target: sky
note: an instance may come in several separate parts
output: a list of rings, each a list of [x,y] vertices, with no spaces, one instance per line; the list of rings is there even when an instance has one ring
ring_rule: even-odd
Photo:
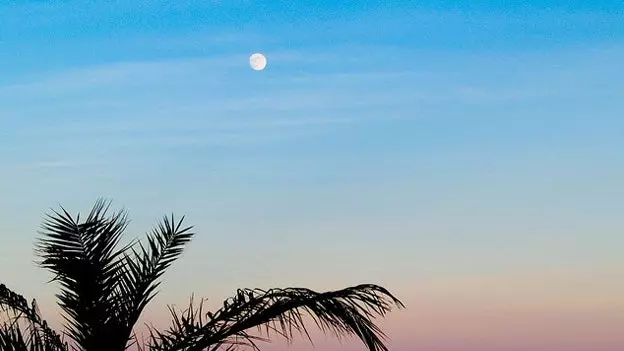
[[[46,283],[51,277],[34,264],[33,246],[44,212],[61,204],[72,212],[87,212],[98,197],[112,198],[114,207],[127,209],[132,220],[128,237],[142,236],[166,213],[184,214],[197,233],[184,256],[165,277],[160,294],[146,312],[144,319],[162,327],[168,324],[166,304],[185,305],[192,292],[217,305],[237,288],[303,286],[323,291],[368,282],[386,286],[408,306],[380,321],[395,351],[621,351],[624,347],[624,239],[621,214],[624,210],[624,4],[620,1],[539,1],[510,3],[478,1],[219,1],[2,1],[0,11],[0,281],[40,303],[43,313],[55,325],[62,323],[54,303],[55,285]],[[365,349],[357,340],[334,341],[317,334],[314,349],[355,351]],[[247,57],[257,51],[268,57],[268,67],[259,73],[250,69]],[[313,350],[301,340],[290,346],[276,340],[267,350]]]

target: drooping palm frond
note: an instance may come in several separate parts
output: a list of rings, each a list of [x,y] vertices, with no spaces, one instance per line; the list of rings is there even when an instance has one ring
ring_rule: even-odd
[[[49,327],[46,321],[42,319],[39,312],[35,300],[29,305],[24,297],[8,289],[4,284],[0,284],[0,311],[6,312],[6,318],[0,325],[0,350],[5,351],[68,351],[68,345],[62,341],[61,337]]]
[[[200,310],[192,307],[180,314],[172,310],[173,324],[168,331],[161,332],[152,328],[149,347],[153,351],[192,351],[215,350],[221,347],[234,348],[246,346],[258,349],[255,343],[258,339],[247,332],[254,327],[263,327],[267,334],[278,334],[292,341],[293,331],[309,335],[303,320],[306,313],[322,331],[331,333],[338,337],[352,335],[357,336],[370,351],[387,351],[384,341],[385,335],[374,322],[375,316],[383,316],[395,306],[401,308],[405,306],[387,290],[377,285],[360,285],[342,290],[320,293],[302,288],[272,289],[267,291],[256,289],[238,290],[237,295],[225,301],[223,307],[213,314],[208,312],[205,317]]]
[[[66,351],[66,349],[59,348],[57,345],[49,340],[41,329],[23,319],[18,318],[14,318],[9,321],[6,321],[0,324],[0,350],[5,351]]]
[[[16,322],[4,322],[0,327],[0,350],[7,351],[42,351],[45,349],[39,346],[43,344],[41,342],[29,343],[24,337],[20,327]]]
[[[108,216],[107,212],[111,202],[98,200],[84,222],[80,222],[80,213],[74,218],[63,208],[48,215],[42,226],[42,237],[38,242],[36,251],[41,258],[40,265],[54,273],[54,279],[61,284],[61,293],[56,295],[65,314],[69,336],[83,349],[92,350],[102,347],[115,348],[118,334],[116,329],[118,310],[113,299],[116,285],[116,278],[119,274],[120,268],[119,260],[122,250],[115,249],[128,222],[124,210]]]
[[[181,255],[185,246],[193,238],[192,227],[183,227],[183,219],[175,220],[173,216],[164,218],[152,232],[148,233],[146,242],[135,242],[121,248],[117,247],[128,222],[124,211],[107,215],[110,202],[98,200],[90,213],[83,222],[78,215],[73,217],[64,209],[52,212],[43,223],[43,237],[37,244],[37,252],[41,259],[40,265],[55,274],[53,280],[60,283],[61,291],[57,296],[67,322],[67,334],[75,343],[73,350],[90,351],[123,351],[138,339],[132,330],[143,310],[156,294],[162,275]],[[152,328],[147,346],[151,351],[197,351],[223,349],[232,350],[245,346],[258,349],[256,342],[269,340],[250,334],[250,329],[263,327],[267,335],[278,334],[292,341],[294,331],[309,336],[303,318],[307,314],[322,331],[332,333],[337,337],[352,335],[359,337],[370,351],[387,351],[384,341],[385,335],[374,322],[375,317],[385,315],[393,306],[404,307],[402,303],[385,289],[375,285],[360,285],[342,290],[320,293],[308,289],[296,288],[262,290],[256,289],[238,290],[236,296],[225,301],[223,307],[213,314],[202,310],[203,302],[196,309],[192,301],[189,310],[180,314],[172,309],[173,325],[168,331],[160,332]],[[23,297],[0,285],[0,311],[11,313],[4,323],[0,317],[0,351],[69,351],[69,347],[41,318],[35,303],[29,305]]]

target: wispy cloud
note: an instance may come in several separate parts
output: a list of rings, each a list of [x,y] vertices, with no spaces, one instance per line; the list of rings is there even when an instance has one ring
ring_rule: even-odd
[[[44,73],[39,77],[29,81],[0,86],[0,92],[4,98],[11,96],[25,96],[34,97],[41,96],[56,97],[73,93],[82,93],[86,91],[109,88],[130,88],[139,86],[155,88],[164,85],[169,85],[183,79],[188,80],[195,80],[199,78],[215,82],[234,70],[240,72],[246,69],[249,52],[243,52],[236,54],[230,54],[218,56],[176,58],[145,61],[119,61],[69,69],[57,72]],[[343,60],[331,55],[322,53],[294,51],[268,52],[271,63],[276,61],[278,68],[280,64],[293,63],[303,67],[311,62]],[[283,76],[279,79],[288,81],[298,77]],[[268,78],[270,82],[276,78]]]
[[[70,162],[64,161],[39,161],[41,162],[37,162],[17,165],[17,168],[33,169],[52,168],[62,168],[69,167],[74,165],[75,164]]]
[[[111,159],[93,158],[89,158],[85,156],[84,158],[61,159],[37,160],[37,156],[23,156],[16,162],[4,162],[0,165],[0,169],[11,169],[29,171],[47,171],[64,170],[78,167],[82,168],[86,166],[100,166],[109,163]]]
[[[29,94],[56,96],[76,92],[81,92],[87,89],[95,89],[109,87],[131,87],[138,84],[155,84],[160,83],[171,77],[209,71],[213,72],[218,71],[214,68],[226,68],[236,66],[240,66],[240,62],[245,56],[232,56],[212,58],[185,59],[136,62],[118,62],[68,70],[58,73],[49,74],[36,81],[11,85],[0,87],[0,91],[4,94],[24,95]]]
[[[476,105],[486,106],[580,96],[601,91],[594,89],[597,68],[585,72],[579,64],[587,59],[598,60],[596,53],[568,61],[553,70],[553,58],[546,62],[538,55],[522,61],[504,60],[498,55],[484,56],[480,62],[474,58],[460,66],[454,66],[447,62],[430,69],[412,65],[381,68],[353,66],[342,61],[342,53],[283,51],[269,56],[277,61],[275,70],[256,74],[247,69],[247,53],[205,58],[188,58],[114,63],[78,68],[47,75],[37,80],[0,87],[0,120],[7,121],[11,134],[29,138],[33,144],[66,145],[70,144],[121,143],[176,145],[230,145],[290,139],[282,136],[313,136],[343,125],[377,122],[400,118],[418,118],[425,111],[443,111],[451,106]],[[313,74],[303,69],[307,65],[298,60],[330,60],[335,65]],[[606,83],[618,75],[607,76],[598,71]],[[475,62],[477,73],[464,69]],[[491,66],[487,76],[483,77],[485,66]],[[607,91],[609,85],[603,85],[602,90]]]

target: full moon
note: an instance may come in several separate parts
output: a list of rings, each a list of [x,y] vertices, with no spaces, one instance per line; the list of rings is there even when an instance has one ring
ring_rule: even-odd
[[[249,63],[252,69],[258,71],[264,70],[267,64],[267,60],[265,56],[263,54],[259,53],[255,53],[251,55],[249,59]]]

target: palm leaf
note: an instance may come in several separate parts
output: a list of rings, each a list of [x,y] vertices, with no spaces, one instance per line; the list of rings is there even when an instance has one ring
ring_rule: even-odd
[[[134,242],[122,248],[117,247],[128,222],[124,211],[107,215],[110,202],[98,200],[84,221],[80,221],[80,215],[72,216],[63,208],[48,215],[42,226],[42,237],[37,244],[36,251],[41,260],[39,264],[53,273],[53,281],[60,282],[61,290],[57,297],[63,311],[69,337],[75,341],[76,350],[123,350],[137,341],[133,328],[145,307],[155,296],[163,274],[181,255],[185,246],[193,238],[192,227],[183,226],[183,218],[165,217],[147,236],[146,242]],[[266,331],[266,337],[277,334],[291,341],[295,332],[309,336],[303,317],[307,314],[320,329],[339,337],[351,335],[359,337],[370,351],[387,351],[384,341],[385,335],[374,322],[376,316],[384,316],[393,306],[404,307],[402,303],[383,288],[375,285],[360,285],[342,290],[319,293],[308,289],[296,288],[262,290],[256,289],[237,290],[237,295],[225,301],[222,308],[213,313],[203,311],[203,300],[196,308],[191,300],[190,309],[180,313],[171,308],[173,323],[170,329],[162,332],[151,327],[148,348],[153,351],[197,351],[223,349],[232,350],[242,347],[258,348],[256,342],[269,340],[250,334],[250,329],[257,328]],[[0,284],[0,311],[8,313],[9,318],[0,324],[0,351],[69,351],[69,347],[41,318],[35,302],[29,305],[23,297]]]
[[[33,345],[29,345],[24,338],[21,329],[16,324],[12,323],[4,322],[0,327],[0,350],[7,351],[38,351],[42,348]]]
[[[68,351],[68,346],[62,340],[60,336],[49,327],[46,321],[42,319],[39,312],[35,300],[29,305],[24,297],[7,288],[4,284],[0,284],[0,311],[5,312],[7,317],[5,321],[0,326],[0,350],[14,351]],[[25,334],[22,330],[22,326],[25,326]]]
[[[119,340],[115,338],[118,312],[113,299],[116,286],[116,278],[120,269],[119,258],[122,251],[115,249],[128,222],[124,211],[107,216],[110,201],[98,200],[84,222],[80,222],[80,213],[74,218],[63,208],[48,214],[42,226],[42,237],[37,244],[37,253],[41,258],[40,265],[54,273],[54,279],[61,284],[61,292],[56,295],[64,312],[69,336],[85,350],[106,346],[114,348]]]
[[[51,351],[64,350],[58,348],[47,340],[39,328],[35,328],[27,323],[24,332],[21,326],[25,323],[20,323],[20,319],[14,319],[9,322],[0,323],[0,350],[5,351]]]
[[[123,312],[124,329],[122,333],[124,338],[128,339],[132,338],[132,329],[146,306],[153,298],[160,283],[159,279],[175,260],[180,257],[186,244],[191,240],[194,235],[191,231],[192,227],[183,227],[184,216],[177,222],[172,215],[171,218],[166,217],[148,234],[146,246],[141,241],[129,248],[128,252],[124,252],[121,262],[119,274],[116,278],[117,286],[116,296],[119,310]]]
[[[208,312],[205,318],[199,309],[191,307],[181,314],[172,310],[173,324],[168,331],[161,332],[151,328],[149,348],[154,351],[190,351],[215,350],[221,347],[234,348],[242,345],[258,349],[255,342],[260,339],[249,334],[250,329],[263,327],[267,335],[278,334],[291,341],[295,331],[309,336],[303,318],[306,313],[322,331],[331,333],[338,337],[353,335],[358,337],[370,351],[387,351],[384,341],[385,335],[374,322],[375,316],[384,316],[394,306],[402,308],[403,304],[384,288],[374,285],[361,285],[341,290],[321,293],[302,288],[272,289],[267,291],[256,289],[238,290],[237,295],[225,301],[223,307],[213,314]]]
[[[147,237],[147,245],[136,241],[118,250],[117,246],[128,222],[125,210],[108,216],[109,202],[99,199],[84,222],[80,222],[80,215],[73,217],[63,208],[48,215],[43,225],[43,237],[38,243],[37,252],[42,259],[39,265],[53,272],[55,280],[61,283],[61,293],[57,295],[61,307],[65,313],[69,335],[83,349],[124,349],[133,339],[133,328],[145,307],[155,295],[161,277],[167,269],[182,253],[185,245],[192,238],[191,227],[182,227],[183,218],[176,222],[174,217],[164,219]]]

